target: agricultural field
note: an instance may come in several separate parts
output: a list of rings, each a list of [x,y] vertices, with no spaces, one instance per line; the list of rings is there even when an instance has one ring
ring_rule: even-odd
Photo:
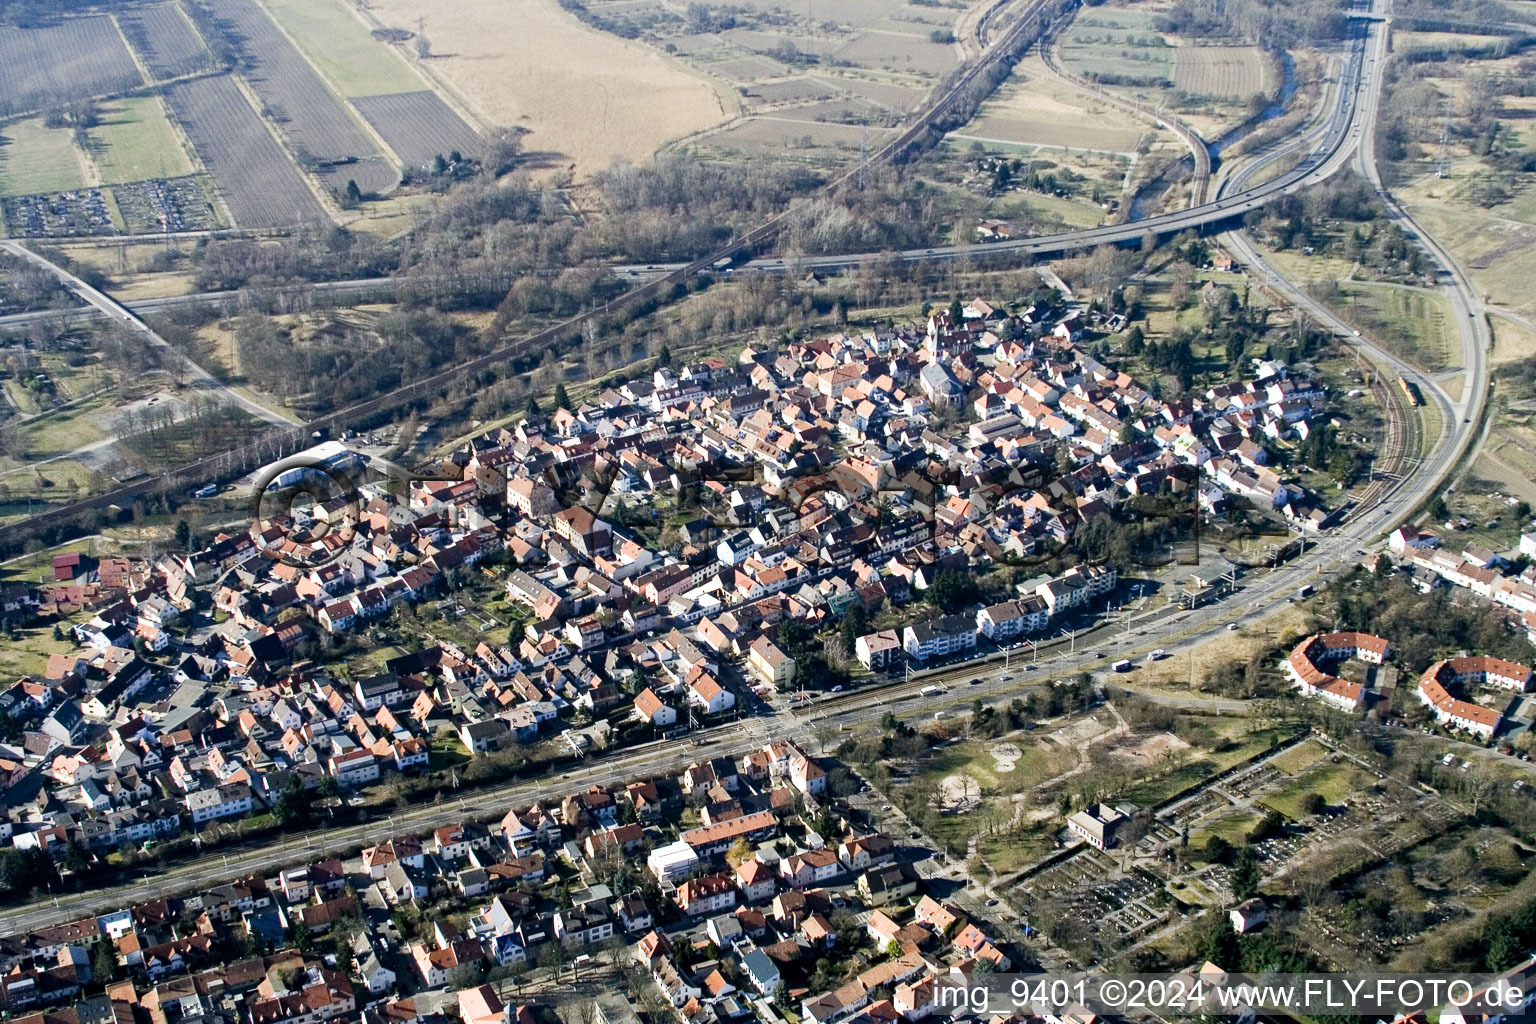
[[[0,127],[0,195],[28,195],[52,193],[85,187],[89,183],[86,166],[68,128],[47,128],[39,118],[10,122]]]
[[[1075,92],[1043,77],[1028,77],[1017,72],[980,109],[975,119],[955,133],[958,137],[1066,149],[1078,149],[1127,154],[1135,153],[1141,140],[1151,132],[1148,126],[1102,101]]]
[[[836,167],[858,156],[863,130],[859,126],[806,121],[785,116],[752,117],[723,129],[693,137],[680,147],[681,151],[704,157],[753,158],[771,154],[781,159],[799,160],[816,165]],[[868,132],[869,144],[874,149],[895,130],[870,128]]]
[[[40,109],[75,99],[83,94],[92,95],[133,90],[144,82],[111,17],[100,15],[84,17],[67,17],[43,27],[0,26],[0,115]]]
[[[420,90],[404,93],[355,98],[352,103],[406,166],[416,168],[428,165],[440,154],[445,155],[456,150],[465,155],[475,155],[483,149],[484,143],[480,136],[454,112],[442,98],[432,91]]]
[[[1247,103],[1252,94],[1272,91],[1277,84],[1271,62],[1259,48],[1251,46],[1207,46],[1158,33],[1151,24],[1156,12],[1119,6],[1084,8],[1057,46],[1062,68],[1076,77],[1102,81],[1117,93],[1156,106],[1169,107],[1205,139],[1214,140],[1249,117]]]
[[[424,87],[424,82],[389,45],[374,38],[365,24],[335,0],[258,0],[269,15],[288,35],[330,84],[347,98],[416,92]]]
[[[848,44],[837,49],[834,55],[837,59],[875,70],[934,78],[942,75],[959,62],[959,52],[954,44],[933,42],[926,35],[920,36],[891,32],[871,31],[860,34]]]
[[[328,223],[329,217],[298,171],[231,77],[226,75],[176,84],[166,93],[169,104],[217,184],[221,196],[237,226],[248,228],[271,228],[296,223]]]
[[[212,57],[202,39],[175,2],[158,6],[129,8],[117,16],[120,28],[151,73],[160,81],[207,69],[212,63]]]
[[[1196,96],[1217,97],[1232,100],[1245,101],[1254,94],[1264,92],[1267,84],[1264,57],[1256,48],[1243,46],[1206,46],[1184,45],[1175,50],[1173,82],[1175,88]]]
[[[264,114],[274,120],[300,153],[315,161],[332,190],[344,189],[348,179],[355,180],[364,193],[386,193],[398,184],[398,175],[386,161],[371,159],[380,156],[375,142],[261,8],[251,0],[218,0],[211,6],[220,22],[232,29],[246,57],[244,75],[265,106]]]
[[[115,184],[189,175],[194,168],[166,114],[160,98],[152,94],[110,101],[102,105],[98,124],[89,130],[89,153],[103,184]]]
[[[491,0],[469,5],[447,0],[374,0],[368,12],[381,26],[411,30],[424,17],[433,55],[423,65],[430,74],[440,77],[489,123],[528,130],[523,149],[544,155],[546,165],[572,168],[579,178],[606,167],[616,158],[645,162],[664,143],[725,121],[728,107],[711,86],[664,56],[641,45],[587,28],[550,0]]]
[[[1146,11],[1104,6],[1083,10],[1063,36],[1060,45],[1061,60],[1065,69],[1081,77],[1114,76],[1127,80],[1127,84],[1156,86],[1171,83],[1173,78],[1174,46],[1151,26],[1151,14]]]

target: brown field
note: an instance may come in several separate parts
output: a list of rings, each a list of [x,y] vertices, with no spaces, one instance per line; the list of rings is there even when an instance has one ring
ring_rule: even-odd
[[[754,82],[780,77],[788,71],[787,66],[760,55],[754,54],[727,59],[703,65],[709,72],[737,82]]]
[[[1265,88],[1265,59],[1257,48],[1245,46],[1181,46],[1176,49],[1173,80],[1175,87],[1196,95],[1244,99]]]
[[[724,121],[729,113],[714,89],[661,56],[635,44],[587,28],[548,0],[489,0],[469,5],[450,0],[375,0],[370,11],[385,25],[412,28],[424,17],[434,55],[425,66],[448,82],[489,122],[528,129],[525,151],[551,153],[551,161],[571,168],[584,178],[618,158],[644,162],[664,143]]]
[[[1116,129],[1098,128],[1089,135],[1080,128],[1045,117],[1032,118],[982,117],[968,125],[957,137],[1051,147],[1091,149],[1104,152],[1130,153],[1135,151],[1137,143],[1145,132],[1134,129]]]
[[[1524,359],[1536,357],[1536,330],[1496,315],[1491,318],[1494,342],[1489,362],[1495,367],[1504,364]]]
[[[837,51],[837,57],[866,67],[936,77],[945,73],[959,61],[954,45],[931,42],[928,38],[901,34],[869,32],[861,35]]]
[[[865,101],[829,100],[810,104],[783,108],[776,112],[784,116],[803,120],[853,124],[860,124],[868,121],[873,124],[884,110]]]
[[[843,154],[854,155],[859,151],[861,130],[858,126],[793,120],[777,117],[754,117],[725,129],[688,141],[687,148],[697,152],[712,152],[750,156],[771,153],[785,157],[815,160],[834,159]],[[888,132],[870,129],[870,146],[875,148]]]
[[[214,14],[232,25],[242,38],[247,55],[244,75],[284,134],[300,149],[320,161],[357,161],[326,175],[327,184],[340,192],[351,177],[366,192],[384,193],[394,188],[400,179],[396,170],[382,158],[370,136],[262,8],[250,0],[214,0]]]
[[[118,16],[119,26],[155,77],[164,79],[207,67],[211,58],[201,38],[175,3],[159,6],[126,10]]]
[[[1226,663],[1242,665],[1276,645],[1283,645],[1305,635],[1305,617],[1302,611],[1294,606],[1287,606],[1235,632],[1223,634],[1196,647],[1191,658],[1189,651],[1138,668],[1134,675],[1134,682],[1140,687],[1167,687],[1188,683],[1192,674],[1197,689],[1219,665]]]
[[[1395,52],[1403,52],[1424,49],[1455,51],[1486,46],[1490,41],[1490,36],[1465,33],[1430,31],[1406,31],[1394,29],[1392,33],[1392,47]]]
[[[839,93],[856,96],[899,111],[911,110],[924,99],[924,91],[913,87],[873,81],[849,76],[835,77],[828,76],[815,79]]]
[[[981,109],[977,118],[961,130],[962,135],[1017,143],[1114,152],[1133,152],[1149,128],[1119,110],[1044,78],[1032,78],[1021,83],[1017,72]]]
[[[832,99],[835,94],[828,85],[809,78],[796,77],[783,80],[750,85],[743,88],[743,93],[749,100],[764,104],[796,103]]]

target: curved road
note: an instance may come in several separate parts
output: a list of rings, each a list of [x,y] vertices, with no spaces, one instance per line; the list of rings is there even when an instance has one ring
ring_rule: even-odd
[[[577,788],[672,769],[699,755],[744,751],[778,735],[803,738],[808,726],[821,717],[843,724],[871,721],[892,710],[909,715],[931,713],[936,703],[916,693],[931,677],[848,694],[797,713],[784,710],[695,733],[695,745],[663,743],[593,757],[588,765],[560,776],[484,790],[453,804],[414,806],[392,816],[389,822],[314,833],[177,866],[152,879],[130,881],[119,888],[0,912],[0,934],[23,932],[141,900],[179,892],[376,842],[395,832],[421,832],[454,816],[497,817],[510,805],[557,796]],[[1484,307],[1454,262],[1393,203],[1394,212],[1444,267],[1460,317],[1467,381],[1460,399],[1453,402],[1440,386],[1389,354],[1361,341],[1379,361],[1414,379],[1442,409],[1442,431],[1417,465],[1383,493],[1378,505],[1322,536],[1288,565],[1250,572],[1224,601],[1171,615],[1165,610],[1131,614],[1078,636],[1085,653],[1054,651],[1041,660],[1040,678],[1090,669],[1155,648],[1177,653],[1222,634],[1229,624],[1254,621],[1303,583],[1316,580],[1409,513],[1455,468],[1473,437],[1487,393],[1486,324],[1476,316]],[[1385,45],[1385,34],[1373,20],[1364,31],[1366,46],[1356,48],[1340,90],[1340,101],[1325,126],[1326,145],[1264,194],[1293,191],[1322,178],[1355,160],[1373,181],[1379,181],[1370,148]],[[1159,231],[1175,231],[1232,217],[1262,204],[1253,197],[1262,186],[1201,208],[1134,225],[986,247],[1048,252],[1137,238],[1155,222]],[[944,674],[982,680],[973,686],[952,686],[939,704],[1005,696],[1019,689],[1018,680],[996,663],[958,664]],[[1159,695],[1159,701],[1238,712],[1242,702]],[[1298,292],[1291,297],[1321,322],[1348,334],[1348,328]],[[1240,235],[1227,241],[1258,269],[1270,269]],[[909,254],[909,258],[954,258],[968,247]],[[1289,288],[1276,274],[1273,286]],[[1023,664],[1011,671],[1023,678]]]

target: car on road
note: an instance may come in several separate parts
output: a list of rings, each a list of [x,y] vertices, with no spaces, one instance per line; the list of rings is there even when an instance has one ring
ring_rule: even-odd
[[[995,898],[990,898],[985,901],[985,905],[988,907],[993,907],[999,904],[999,900]]]
[[[978,678],[973,678],[969,680],[968,685],[974,686],[982,684],[982,679]]]
[[[1010,674],[1005,674],[1000,677],[1001,681],[1005,682],[1012,681],[1014,677]]]
[[[1239,627],[1236,622],[1232,622],[1227,625],[1227,631],[1236,631]]]

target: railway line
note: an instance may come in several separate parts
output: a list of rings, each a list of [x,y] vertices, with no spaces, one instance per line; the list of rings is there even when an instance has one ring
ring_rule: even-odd
[[[1303,539],[1301,555],[1288,563],[1250,571],[1224,600],[1172,614],[1166,609],[1125,612],[1120,619],[1071,636],[1048,641],[1032,652],[1040,682],[1160,648],[1176,656],[1238,624],[1252,623],[1304,583],[1319,581],[1431,494],[1459,460],[1473,438],[1487,384],[1486,353],[1479,350],[1480,332],[1463,296],[1456,307],[1473,322],[1461,324],[1469,380],[1456,402],[1433,380],[1365,341],[1356,341],[1346,327],[1277,275],[1238,231],[1224,237],[1224,243],[1259,274],[1269,273],[1274,291],[1371,352],[1386,371],[1373,375],[1390,425],[1380,461],[1399,471],[1380,473],[1365,490],[1355,512],[1341,527],[1315,539]],[[716,753],[738,750],[778,736],[801,736],[822,717],[839,728],[876,720],[889,711],[908,718],[933,711],[935,703],[922,695],[921,687],[968,677],[976,681],[942,694],[949,706],[1004,697],[1020,689],[1013,673],[1028,670],[994,658],[951,665],[827,699],[796,711],[779,710],[695,733],[696,746],[718,745]],[[459,804],[463,814],[499,813],[508,803],[674,768],[699,755],[693,745],[663,744],[596,757],[562,776],[485,791]],[[377,820],[370,831],[328,832],[281,840],[261,849],[241,852],[224,864],[190,865],[131,888],[135,899],[151,898],[238,874],[270,870],[360,843],[379,829]],[[1290,183],[1318,181],[1353,157],[1362,133],[1352,126],[1359,96],[1365,96],[1364,115],[1373,116],[1381,63],[1373,59],[1376,68],[1339,93],[1344,116],[1336,109],[1323,127],[1324,151],[1309,155],[1310,168]],[[70,906],[37,904],[0,913],[0,930],[16,932],[79,916],[83,908],[120,904],[123,894],[99,892],[73,897]],[[1426,438],[1391,381],[1393,372],[1413,382],[1441,414],[1441,429],[1433,439]],[[667,273],[653,284],[640,286],[650,292],[702,272],[719,259],[740,254],[744,240]],[[604,311],[571,321],[467,365],[479,367],[520,347],[547,343]],[[1245,702],[1151,695],[1151,700],[1227,713],[1243,713]],[[420,829],[440,818],[443,810],[426,804],[391,818],[391,829]],[[462,366],[410,387],[421,390],[457,378]],[[1365,28],[1366,45],[1385,51],[1379,28]],[[1229,219],[1228,208],[1207,209],[1205,225]],[[954,258],[959,248],[942,255],[926,249],[918,258]]]

